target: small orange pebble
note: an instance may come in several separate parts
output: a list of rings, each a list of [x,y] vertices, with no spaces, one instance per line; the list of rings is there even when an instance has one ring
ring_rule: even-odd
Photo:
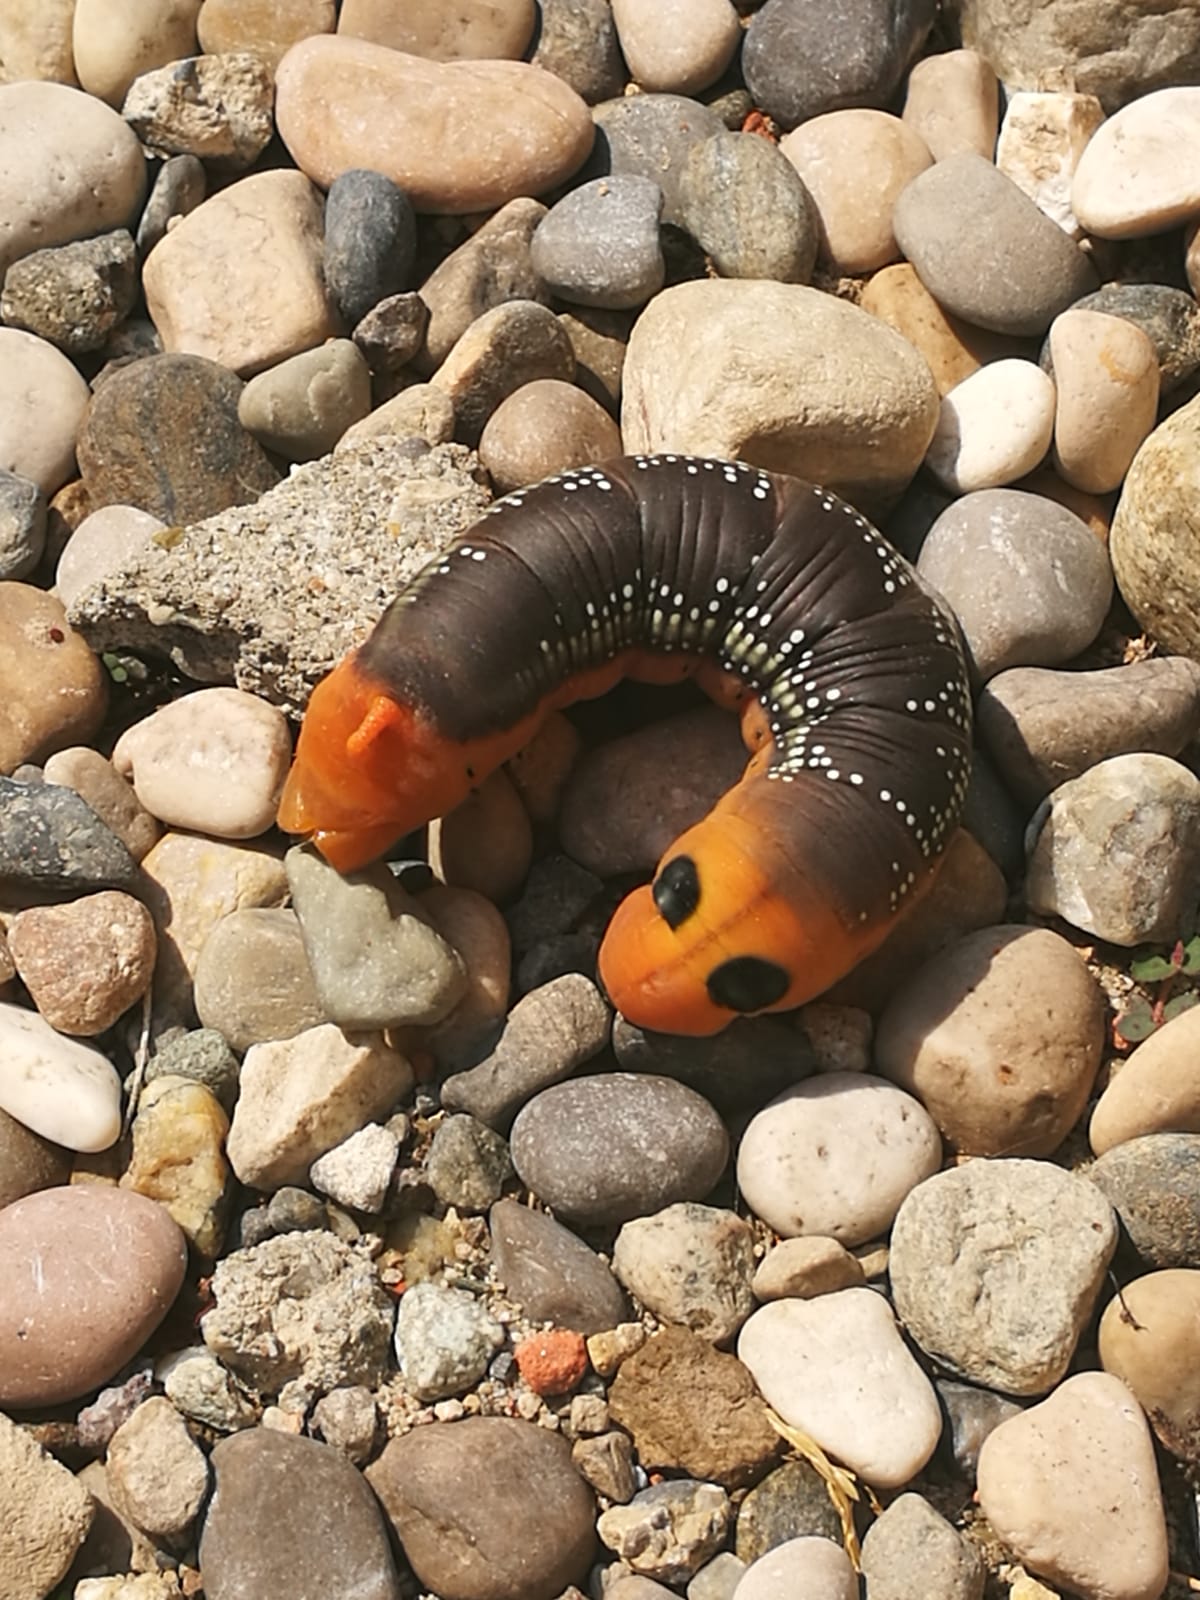
[[[585,1342],[582,1335],[572,1330],[555,1329],[545,1333],[530,1335],[515,1348],[514,1357],[521,1376],[533,1392],[541,1396],[566,1394],[577,1385],[586,1371],[588,1363]]]

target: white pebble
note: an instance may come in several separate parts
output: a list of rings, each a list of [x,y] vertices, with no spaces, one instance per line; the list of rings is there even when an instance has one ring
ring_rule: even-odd
[[[86,1153],[108,1149],[119,1136],[121,1085],[116,1070],[101,1052],[58,1034],[39,1014],[14,1005],[0,1003],[0,1108],[34,1132],[66,1148]]]
[[[1056,396],[1053,382],[1034,362],[1009,357],[984,366],[950,390],[942,399],[936,428],[925,462],[943,486],[958,494],[1010,485],[1033,470],[1047,454],[1053,434]]]

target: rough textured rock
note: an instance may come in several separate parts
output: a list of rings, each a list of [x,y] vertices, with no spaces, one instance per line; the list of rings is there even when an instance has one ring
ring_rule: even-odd
[[[65,1575],[92,1522],[95,1508],[86,1488],[66,1468],[45,1453],[32,1437],[6,1416],[0,1414],[0,1592],[13,1597],[41,1597],[50,1594]]]

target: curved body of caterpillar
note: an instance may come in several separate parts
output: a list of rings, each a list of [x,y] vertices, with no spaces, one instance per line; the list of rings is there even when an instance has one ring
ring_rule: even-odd
[[[283,829],[313,834],[318,848],[342,871],[363,865],[409,830],[455,807],[480,780],[525,744],[549,709],[603,692],[624,675],[658,683],[695,676],[717,700],[744,704],[743,727],[754,754],[741,781],[667,851],[653,881],[620,905],[600,950],[600,974],[615,1005],[638,1026],[687,1034],[714,1033],[740,1013],[791,1008],[822,992],[877,946],[931,876],[961,812],[969,771],[972,704],[955,622],[905,562],[853,508],[822,488],[737,463],[668,455],[628,457],[554,478],[499,501],[395,600],[364,644],[316,686],[279,813]]]

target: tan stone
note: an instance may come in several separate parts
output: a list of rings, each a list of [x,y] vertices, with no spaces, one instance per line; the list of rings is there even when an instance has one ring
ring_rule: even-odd
[[[259,172],[225,188],[185,217],[152,250],[144,265],[143,280],[149,313],[167,350],[206,356],[243,375],[259,371],[341,332],[323,277],[323,210],[321,197],[303,174],[288,170]]]
[[[70,360],[50,343],[26,331],[0,327],[0,370],[3,374],[3,386],[0,390],[0,468],[36,483],[46,496],[52,495],[75,471],[75,441],[90,398],[87,384]]]
[[[550,712],[528,744],[507,762],[507,770],[523,800],[532,821],[536,824],[548,824],[556,818],[567,781],[583,746],[583,739],[572,722],[560,712]]]
[[[106,1462],[108,1482],[116,1507],[137,1527],[151,1535],[168,1541],[188,1535],[210,1487],[207,1460],[192,1438],[182,1417],[167,1397],[158,1394],[144,1401],[117,1429],[109,1443]]]
[[[1010,95],[996,151],[996,165],[1072,238],[1080,239],[1085,231],[1072,210],[1071,193],[1074,174],[1085,146],[1105,117],[1102,106],[1096,96],[1063,92],[1017,92]]]
[[[853,275],[872,272],[897,259],[901,253],[892,229],[892,213],[901,190],[933,162],[928,149],[918,134],[903,120],[882,111],[854,108],[813,117],[783,137],[778,148],[798,172],[816,205],[821,225],[821,257],[837,272]]]
[[[44,1189],[64,1185],[69,1181],[72,1163],[72,1153],[35,1133],[6,1112],[0,1110],[0,1210],[29,1194]]]
[[[1200,1270],[1170,1269],[1146,1274],[1125,1285],[1110,1301],[1100,1321],[1097,1340],[1102,1367],[1128,1385],[1147,1414],[1152,1428],[1167,1450],[1194,1463],[1200,1456]]]
[[[1139,448],[1155,425],[1159,394],[1159,366],[1153,343],[1143,330],[1127,320],[1097,312],[1071,309],[1058,315],[1050,329],[1049,341],[1057,395],[1053,465],[1063,480],[1089,493],[1104,493],[1119,486]]]
[[[30,6],[23,0],[8,0],[0,8],[0,83],[27,80],[55,81],[73,87],[76,83],[72,43],[72,26],[75,0],[43,0],[36,6]]]
[[[76,72],[85,91],[119,109],[132,80],[142,73],[196,53],[196,20],[201,0],[76,0],[73,28],[73,44]]]
[[[218,1255],[223,1241],[231,1172],[224,1152],[230,1121],[214,1094],[204,1084],[166,1073],[145,1085],[131,1129],[132,1151],[120,1184],[162,1204],[202,1258],[211,1260]]]
[[[740,42],[741,32],[737,12],[728,0],[613,0],[612,10],[620,45],[634,80],[647,92],[663,92],[690,96],[714,83],[727,68]]]
[[[404,390],[347,429],[334,449],[336,454],[366,439],[381,435],[421,438],[432,447],[453,439],[455,419],[453,401],[443,390],[431,384],[418,383]]]
[[[371,411],[371,381],[367,364],[357,346],[349,339],[337,339],[295,356],[250,379],[239,400],[238,413],[240,423],[268,449],[293,462],[312,460],[329,453],[349,427],[364,419]]]
[[[373,42],[394,50],[437,61],[467,59],[498,60],[520,60],[533,34],[535,15],[534,0],[459,0],[450,8],[441,0],[407,0],[400,6],[393,0],[343,0],[337,30],[339,34]]]
[[[43,1451],[31,1434],[0,1413],[0,1594],[15,1600],[50,1595],[66,1573],[93,1520],[94,1506],[87,1491],[67,1468]]]
[[[1096,1104],[1089,1127],[1089,1141],[1096,1156],[1133,1138],[1156,1133],[1200,1133],[1200,1073],[1196,1072],[1200,1046],[1200,1006],[1178,1014],[1143,1041],[1113,1075]]]
[[[34,906],[17,914],[9,930],[9,946],[19,973],[39,1012],[57,1030],[68,1035],[90,1037],[104,1032],[145,992],[152,978],[156,947],[153,921],[145,907],[130,895],[108,889],[58,906]]]
[[[534,271],[530,259],[530,242],[548,208],[536,200],[520,196],[504,205],[440,263],[421,286],[421,300],[430,308],[424,348],[415,364],[422,372],[434,372],[472,322],[484,313],[509,300],[521,298],[544,300],[549,296],[544,283]]]
[[[542,69],[520,62],[498,61],[437,63],[343,36],[305,39],[288,52],[278,69],[276,117],[281,136],[300,169],[325,188],[340,173],[357,166],[382,171],[404,189],[418,211],[456,213],[492,210],[520,195],[539,195],[572,175],[590,152],[595,132],[588,107],[566,84]]]
[[[46,781],[72,789],[81,796],[122,841],[136,861],[140,861],[157,840],[161,831],[157,822],[141,804],[132,787],[116,771],[111,762],[89,746],[73,746],[53,754],[43,765]]]
[[[940,395],[944,395],[986,363],[1016,352],[1016,342],[960,321],[944,311],[922,283],[914,268],[905,261],[884,268],[866,280],[859,303],[862,309],[883,320],[909,341],[926,359]]]
[[[999,90],[997,75],[984,57],[972,50],[960,49],[933,55],[915,63],[909,74],[902,118],[922,139],[936,161],[961,153],[975,153],[992,160],[997,138]]]
[[[560,472],[602,461],[621,453],[620,430],[602,406],[576,386],[556,379],[541,379],[524,385],[497,406],[480,437],[479,456],[498,493],[504,494]]]
[[[752,1286],[755,1297],[762,1302],[794,1298],[808,1298],[865,1283],[866,1277],[858,1260],[837,1240],[817,1235],[784,1239],[770,1249],[755,1273]]]
[[[64,608],[55,597],[24,583],[0,583],[0,681],[6,688],[0,704],[0,773],[8,774],[24,762],[37,761],[55,751],[91,738],[102,724],[108,701],[108,679],[103,667],[79,634],[69,627]]]
[[[335,0],[204,0],[196,23],[200,48],[208,53],[250,50],[263,58],[272,70],[292,45],[309,36],[333,32],[336,24]]]

